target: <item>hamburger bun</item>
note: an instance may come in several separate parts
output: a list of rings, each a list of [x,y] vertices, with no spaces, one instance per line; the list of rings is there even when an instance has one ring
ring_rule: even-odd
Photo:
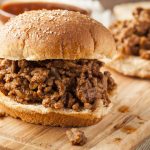
[[[59,10],[50,11],[46,10],[41,10],[39,11],[34,11],[26,12],[18,16],[11,19],[0,29],[0,58],[4,58],[14,60],[19,60],[23,59],[30,60],[35,60],[58,59],[67,59],[71,60],[78,59],[98,59],[104,56],[109,57],[113,56],[115,49],[115,43],[112,36],[108,30],[101,24],[85,15],[76,12]]]
[[[109,31],[101,24],[92,19],[85,15],[75,12],[59,10],[50,11],[46,10],[41,10],[39,11],[34,11],[26,12],[22,14],[11,19],[0,29],[0,58],[10,59],[11,60],[20,60],[24,59],[32,61],[44,60],[49,59],[67,59],[71,60],[80,59],[97,59],[105,56],[112,57],[115,52],[115,43],[113,38]],[[9,97],[4,95],[0,91],[0,108],[4,110],[8,114],[13,117],[22,119],[27,122],[46,125],[67,127],[68,126],[86,126],[95,124],[101,120],[103,116],[107,114],[112,106],[112,104],[106,107],[100,99],[94,103],[94,110],[83,109],[79,112],[72,109],[63,108],[58,110],[51,108],[47,108],[40,104],[22,104],[15,101]]]

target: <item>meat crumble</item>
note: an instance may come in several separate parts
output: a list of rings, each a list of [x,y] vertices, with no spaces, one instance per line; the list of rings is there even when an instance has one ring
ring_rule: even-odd
[[[133,11],[133,19],[131,20],[118,21],[113,24],[110,28],[117,44],[117,48],[122,54],[139,56],[144,59],[146,59],[150,60],[150,9],[149,9],[138,8]]]
[[[103,63],[97,60],[53,60],[35,61],[31,61],[23,60],[15,61],[4,59],[0,59],[0,90],[3,94],[20,103],[26,104],[39,103],[46,107],[50,107],[55,109],[68,108],[72,109],[76,111],[80,111],[82,109],[93,109],[95,100],[101,100],[105,106],[109,105],[110,101],[108,96],[116,86],[116,85],[109,72],[103,72],[105,73],[100,72],[100,69],[103,65]]]
[[[87,141],[87,139],[83,131],[80,130],[75,128],[70,129],[72,130],[68,130],[67,129],[66,134],[69,140],[72,144],[73,145],[83,146]]]

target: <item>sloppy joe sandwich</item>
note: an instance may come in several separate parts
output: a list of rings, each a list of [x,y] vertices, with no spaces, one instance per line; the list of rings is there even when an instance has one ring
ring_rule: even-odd
[[[117,44],[118,55],[111,61],[107,63],[107,65],[117,71],[126,75],[138,77],[143,78],[150,78],[150,27],[150,9],[137,8],[133,13],[134,18],[130,20],[124,20],[115,22],[110,28]]]
[[[11,19],[0,29],[0,100],[0,108],[13,117],[18,118],[31,123],[55,126],[86,126],[94,124],[100,121],[103,116],[108,113],[112,105],[111,102],[112,93],[116,87],[116,84],[108,71],[102,72],[101,69],[104,63],[98,60],[104,56],[109,57],[113,56],[115,52],[115,43],[113,38],[109,31],[101,24],[85,15],[75,12],[64,10],[54,10],[52,11],[44,10],[26,12]]]

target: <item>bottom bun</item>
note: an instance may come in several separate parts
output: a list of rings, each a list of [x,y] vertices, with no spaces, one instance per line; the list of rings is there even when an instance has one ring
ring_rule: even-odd
[[[105,60],[106,66],[107,66],[115,70],[120,73],[124,74],[125,75],[136,77],[143,78],[150,78],[150,60],[146,60],[141,58],[137,56],[121,56],[120,55],[116,56],[113,60],[109,61]]]
[[[99,122],[102,118],[105,115],[110,111],[112,104],[109,105],[109,107],[104,107],[101,100],[97,101],[95,104],[95,109],[94,111],[88,110],[83,110],[79,112],[74,111],[71,109],[67,109],[55,110],[51,108],[46,108],[42,105],[38,104],[22,104],[12,100],[11,99],[0,92],[0,109],[2,109],[9,115],[15,118],[19,118],[24,121],[27,122],[37,124],[48,125],[52,126],[71,127],[77,127],[93,125]]]

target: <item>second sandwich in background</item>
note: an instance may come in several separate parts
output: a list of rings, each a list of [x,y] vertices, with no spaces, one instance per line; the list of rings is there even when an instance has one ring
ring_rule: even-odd
[[[125,75],[126,75],[143,78],[150,78],[150,27],[150,9],[149,9],[138,8],[133,11],[133,19],[129,20],[116,21],[110,28],[117,44],[118,55],[111,61],[107,63],[107,67],[108,66],[121,73]]]

